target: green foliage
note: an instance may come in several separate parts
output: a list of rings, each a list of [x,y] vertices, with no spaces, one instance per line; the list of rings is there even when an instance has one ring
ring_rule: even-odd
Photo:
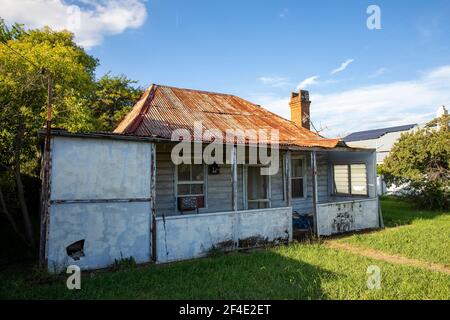
[[[0,42],[6,43],[9,40],[17,39],[22,35],[25,33],[24,30],[23,25],[17,23],[13,24],[11,28],[8,28],[3,19],[0,18]]]
[[[97,83],[94,74],[98,61],[75,44],[72,33],[65,31],[57,32],[47,28],[40,30],[29,30],[26,34],[21,26],[15,25],[10,31],[0,19],[0,33],[6,41],[6,45],[0,45],[0,121],[2,125],[0,131],[0,163],[10,167],[12,162],[14,139],[20,129],[24,131],[22,158],[23,163],[32,162],[22,167],[28,175],[36,175],[38,155],[37,131],[45,126],[47,105],[47,81],[50,76],[53,82],[52,115],[52,126],[66,129],[72,132],[109,131],[124,117],[138,98],[142,91],[133,87],[134,82],[123,75],[118,76],[104,75]]]
[[[94,114],[98,121],[96,130],[107,131],[112,131],[116,126],[132,108],[132,107],[142,93],[141,89],[132,86],[137,82],[127,78],[125,75],[113,76],[106,74],[97,81],[95,95],[95,100],[93,104]]]
[[[136,267],[136,262],[134,258],[134,257],[131,256],[126,258],[124,258],[121,251],[121,258],[119,259],[114,259],[114,263],[111,265],[111,269],[114,270],[123,270],[132,269]]]
[[[95,70],[99,61],[88,54],[74,42],[74,35],[67,31],[54,31],[48,28],[25,31],[22,25],[14,24],[9,28],[0,17],[0,172],[0,186],[9,211],[15,218],[20,209],[24,218],[29,216],[27,206],[29,195],[25,196],[23,192],[31,189],[21,187],[22,176],[39,177],[40,145],[37,132],[46,125],[47,110],[48,84],[52,83],[52,128],[65,128],[72,132],[86,132],[112,129],[130,109],[139,96],[141,91],[132,87],[135,82],[123,76],[104,76],[97,82],[95,78]],[[30,230],[30,219],[24,219],[25,229]],[[30,211],[36,215],[39,206],[33,206]],[[33,235],[28,231],[28,241],[32,243]],[[38,193],[36,188],[31,192]]]
[[[396,144],[393,147],[389,156],[385,159],[381,171],[385,178],[387,184],[395,184],[397,185],[406,184],[412,198],[419,204],[426,207],[435,208],[449,208],[450,198],[450,173],[449,169],[450,161],[450,134],[446,121],[442,121],[438,129],[432,129],[426,128],[411,133],[403,134]]]
[[[98,62],[81,48],[77,46],[73,40],[73,35],[67,31],[57,32],[45,28],[41,30],[31,30],[27,33],[23,33],[17,38],[10,38],[5,45],[0,45],[0,119],[2,133],[0,142],[2,158],[0,160],[6,166],[12,166],[13,142],[19,132],[23,132],[21,159],[24,163],[31,161],[36,165],[29,165],[30,168],[37,168],[38,153],[37,131],[44,127],[46,119],[47,97],[47,80],[50,75],[53,83],[53,94],[54,126],[77,130],[91,130],[95,128],[93,114],[88,108],[82,106],[86,105],[86,101],[91,98],[95,84],[94,71]],[[32,170],[26,174],[36,175],[36,171]],[[4,26],[1,33],[6,34]]]

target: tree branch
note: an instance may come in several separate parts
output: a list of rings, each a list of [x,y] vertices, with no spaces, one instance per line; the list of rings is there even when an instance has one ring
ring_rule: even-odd
[[[23,233],[19,230],[15,221],[13,217],[10,213],[6,206],[6,203],[3,194],[2,189],[0,184],[0,204],[1,208],[0,212],[3,212],[6,216],[13,228],[13,229],[18,236],[28,245],[29,245]]]

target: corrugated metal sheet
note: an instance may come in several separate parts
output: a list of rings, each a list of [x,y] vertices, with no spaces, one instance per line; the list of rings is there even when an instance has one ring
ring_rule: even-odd
[[[386,134],[391,132],[406,131],[412,129],[413,127],[417,125],[418,124],[407,124],[409,125],[405,125],[385,128],[369,130],[365,131],[355,132],[348,135],[343,140],[347,142],[363,140],[376,139]]]
[[[117,127],[114,133],[171,139],[174,129],[187,129],[193,137],[194,122],[202,122],[203,130],[210,129],[219,129],[225,137],[226,130],[255,130],[266,129],[270,135],[270,130],[278,130],[280,145],[288,145],[304,147],[316,147],[333,148],[339,143],[340,139],[326,139],[279,116],[257,105],[238,97],[232,95],[171,87],[166,86],[152,85],[143,95],[133,109]],[[265,141],[260,138],[258,142],[270,142],[270,137]]]

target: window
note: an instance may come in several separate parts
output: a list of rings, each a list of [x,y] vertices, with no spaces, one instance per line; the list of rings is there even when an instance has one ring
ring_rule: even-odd
[[[268,208],[269,200],[269,189],[268,191],[269,183],[269,175],[261,175],[261,166],[247,166],[247,199],[248,209],[253,209]]]
[[[306,197],[306,159],[303,157],[299,158],[293,158],[291,161],[291,186],[292,198],[302,198]]]
[[[204,196],[204,168],[202,164],[182,164],[177,166],[177,196]]]
[[[334,186],[335,194],[365,195],[367,195],[367,187],[366,164],[340,164],[333,166]]]

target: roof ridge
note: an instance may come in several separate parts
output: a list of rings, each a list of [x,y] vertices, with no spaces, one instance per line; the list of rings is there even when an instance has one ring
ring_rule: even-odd
[[[154,84],[152,84],[144,93],[141,99],[144,99],[141,106],[138,107],[139,111],[130,122],[126,127],[125,130],[128,133],[134,133],[137,129],[145,116],[155,95],[155,93],[158,87],[158,85]]]
[[[227,96],[235,96],[232,94],[225,93],[210,91],[203,90],[188,88],[184,88],[166,85],[161,85],[153,83],[152,85],[154,85],[158,87],[163,87],[167,88],[180,90],[189,91],[207,94],[211,94]]]
[[[286,121],[292,124],[301,130],[306,130],[310,132],[318,137],[324,139],[328,139],[321,136],[317,133],[315,133],[302,127],[297,125],[296,123],[277,114],[258,104],[256,104],[248,100],[234,94],[221,93],[209,91],[186,88],[183,88],[166,85],[162,85],[156,84],[152,84],[158,87],[164,87],[174,89],[189,91],[202,93],[209,94],[214,94],[232,97],[239,99],[247,103],[252,105],[254,107],[259,108],[284,121]],[[208,113],[214,113],[221,114],[223,113],[217,112],[210,112]]]
[[[265,111],[278,118],[288,122],[295,126],[301,130],[305,130],[315,135],[320,138],[324,139],[328,139],[321,136],[319,134],[312,131],[304,128],[298,125],[294,122],[283,117],[277,114],[258,104],[255,104],[241,97],[232,95],[237,98],[253,105]]]

